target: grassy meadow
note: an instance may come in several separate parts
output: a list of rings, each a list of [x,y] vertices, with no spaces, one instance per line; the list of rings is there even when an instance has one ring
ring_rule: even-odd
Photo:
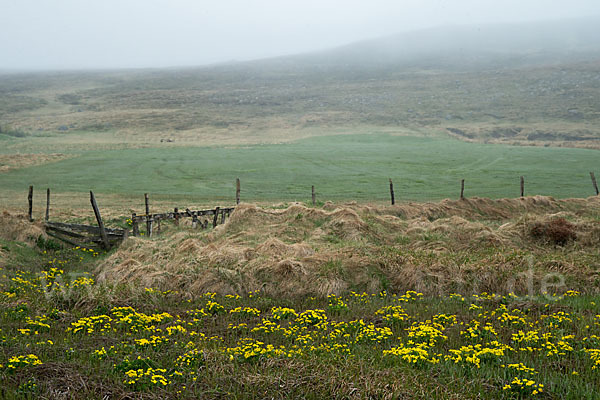
[[[31,224],[23,216],[0,214],[0,397],[7,399],[61,398],[208,399],[236,398],[383,399],[432,397],[438,399],[598,399],[600,358],[600,297],[598,293],[598,202],[595,198],[559,201],[541,197],[518,200],[472,200],[375,208],[356,205],[339,208],[292,206],[284,210],[241,204],[226,224],[208,232],[164,222],[162,233],[152,238],[134,237],[109,252],[66,246],[43,235],[39,224]],[[119,221],[127,227],[126,214]]]
[[[559,198],[586,197],[594,193],[588,174],[597,167],[597,150],[543,147],[528,147],[467,143],[453,139],[366,134],[314,137],[290,143],[241,146],[190,147],[168,146],[157,148],[90,151],[71,154],[69,158],[46,164],[13,170],[0,175],[0,185],[7,191],[25,193],[30,184],[42,190],[49,186],[55,192],[85,192],[92,189],[98,194],[140,195],[146,192],[164,196],[189,196],[201,201],[228,201],[235,193],[235,178],[240,177],[242,184],[242,197],[246,201],[310,200],[310,187],[314,184],[320,201],[333,200],[384,201],[388,198],[388,177],[395,182],[396,197],[400,200],[433,200],[458,197],[461,179],[466,179],[466,195],[492,198],[515,197],[519,195],[519,176],[525,176],[527,195],[542,194]]]
[[[245,398],[368,399],[424,398],[445,399],[600,399],[600,253],[600,204],[590,181],[590,170],[600,178],[600,79],[598,59],[527,62],[510,57],[475,68],[449,68],[427,61],[408,65],[332,66],[295,58],[187,69],[0,74],[0,383],[0,398],[239,399]],[[152,212],[233,205],[236,178],[240,178],[242,202],[224,225],[204,230],[192,228],[189,218],[176,225],[165,220],[156,236],[131,237],[110,252],[63,245],[45,234],[42,225],[46,188],[52,188],[50,219],[95,224],[87,192],[93,189],[107,226],[129,228],[131,212],[143,213],[143,193],[149,193]],[[25,217],[28,185],[34,185],[34,223]],[[465,200],[407,203],[459,198],[461,179],[465,179]],[[389,178],[393,181],[397,205],[389,206]],[[316,187],[317,205],[309,204],[312,184]],[[525,177],[525,198],[520,199],[520,175]]]
[[[100,254],[84,249],[53,250],[46,242],[46,250],[24,268],[2,268],[0,278],[0,357],[1,397],[7,399],[49,398],[100,398],[107,397],[147,399],[172,398],[305,398],[309,399],[416,398],[431,397],[441,399],[473,398],[490,399],[591,399],[599,397],[600,339],[600,298],[570,290],[561,295],[526,297],[485,293],[466,295],[425,296],[416,292],[396,293],[354,293],[324,298],[274,298],[260,292],[220,295],[213,293],[196,294],[100,284],[86,270]]]
[[[467,196],[514,197],[519,194],[519,176],[526,176],[526,194],[542,194],[559,197],[586,197],[594,193],[587,174],[597,170],[593,152],[571,150],[571,148],[600,149],[598,104],[600,85],[597,60],[551,63],[513,64],[510,58],[484,67],[460,69],[431,64],[364,66],[313,65],[311,59],[275,60],[187,69],[0,74],[0,205],[21,208],[21,196],[29,184],[76,198],[78,193],[93,189],[100,195],[122,196],[124,201],[145,192],[172,203],[231,201],[236,177],[241,178],[244,201],[307,201],[314,184],[320,201],[387,201],[388,177],[394,180],[398,200],[432,200],[458,197],[460,180],[465,179]]]

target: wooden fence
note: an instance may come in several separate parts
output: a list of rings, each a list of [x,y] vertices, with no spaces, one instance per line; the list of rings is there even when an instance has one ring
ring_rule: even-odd
[[[45,229],[47,234],[73,246],[88,247],[99,247],[107,250],[123,241],[128,235],[128,231],[123,229],[109,228],[105,227],[94,195],[90,190],[90,202],[92,206],[98,226],[57,222],[49,221],[50,203],[50,189],[47,189],[47,194],[45,220]],[[32,209],[33,191],[33,186],[30,186],[28,198],[29,204],[29,220],[33,221]]]
[[[152,236],[154,232],[154,225],[156,222],[156,230],[160,233],[160,225],[162,220],[173,220],[175,225],[179,225],[180,219],[187,218],[192,218],[192,227],[206,229],[211,222],[214,229],[219,223],[223,224],[225,220],[233,211],[235,207],[224,208],[216,207],[215,209],[203,210],[197,210],[193,211],[188,209],[180,211],[176,207],[173,212],[161,213],[152,214],[148,212],[146,214],[140,215],[133,213],[131,218],[133,231],[133,236],[140,236],[140,224],[146,224],[146,236]],[[144,197],[147,199],[147,195]]]
[[[110,228],[105,228],[93,192],[90,191],[90,200],[97,220],[98,226],[49,222],[50,196],[50,189],[47,189],[46,214],[45,213],[46,229],[48,234],[73,245],[102,245],[105,249],[109,249],[113,246],[126,238],[129,234],[127,230]],[[150,213],[149,200],[147,192],[144,196],[145,202],[145,214],[138,215],[134,212],[131,217],[132,225],[132,235],[141,236],[140,224],[146,224],[146,236],[153,236],[155,223],[157,232],[161,231],[161,220],[173,220],[175,225],[179,225],[179,221],[184,218],[192,218],[192,228],[198,228],[207,229],[210,223],[214,229],[219,223],[223,224],[225,220],[233,211],[235,207],[222,208],[218,207],[214,209],[192,211],[188,209],[180,211],[175,207],[173,212],[159,213]],[[32,211],[33,207],[33,186],[30,186],[28,196],[29,220],[33,221]],[[389,178],[389,188],[391,204],[395,205],[395,197],[393,181]],[[241,186],[240,179],[236,178],[236,204],[240,203]],[[590,176],[595,193],[599,195],[600,193],[594,172],[590,172]],[[525,195],[525,177],[520,175],[520,197]],[[460,194],[459,199],[465,199],[465,178],[460,181]],[[314,184],[311,188],[311,198],[313,206],[316,205],[316,194]]]
[[[50,209],[50,189],[47,189],[46,194],[45,230],[48,235],[74,246],[109,249],[117,245],[129,236],[128,229],[111,228],[105,227],[94,194],[90,190],[90,200],[98,226],[49,221]],[[146,224],[146,236],[153,236],[154,224],[157,223],[157,232],[160,232],[162,220],[173,220],[175,225],[179,225],[180,220],[188,217],[192,219],[192,227],[207,229],[210,222],[214,229],[219,223],[223,224],[225,220],[233,211],[235,207],[208,209],[210,210],[191,210],[179,211],[177,207],[171,212],[153,214],[149,212],[149,196],[144,194],[146,213],[141,215],[132,214],[132,235],[140,236],[139,224]],[[28,211],[29,220],[33,222],[33,186],[30,185],[28,195]],[[238,197],[239,195],[239,179],[238,181]]]
[[[100,228],[96,226],[47,221],[45,224],[46,233],[51,236],[71,245],[89,248],[102,247],[107,248]],[[105,227],[104,230],[109,249],[118,244],[128,237],[128,231],[121,229],[114,229]]]

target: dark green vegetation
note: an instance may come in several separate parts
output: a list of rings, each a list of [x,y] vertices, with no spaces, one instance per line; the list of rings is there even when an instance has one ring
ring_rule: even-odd
[[[594,194],[588,173],[598,167],[597,150],[508,146],[467,143],[453,139],[410,137],[373,134],[317,137],[286,144],[255,145],[244,147],[177,147],[84,152],[76,157],[44,165],[14,170],[0,175],[0,185],[7,190],[26,191],[29,184],[39,187],[49,187],[58,192],[83,192],[93,189],[99,193],[140,194],[147,192],[166,195],[191,195],[200,200],[229,199],[235,194],[235,178],[240,177],[243,187],[243,199],[247,201],[309,200],[311,184],[316,186],[320,200],[349,199],[369,201],[388,199],[388,178],[394,178],[397,199],[431,200],[459,196],[460,179],[466,179],[466,195],[495,198],[519,196],[519,176],[526,176],[526,193],[564,197],[585,197]]]
[[[25,137],[26,133],[20,130],[12,128],[11,126],[7,125],[1,126],[0,124],[0,135],[16,137]]]

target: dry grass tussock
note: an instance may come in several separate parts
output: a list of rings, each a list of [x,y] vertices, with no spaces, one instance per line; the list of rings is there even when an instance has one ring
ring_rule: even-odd
[[[7,241],[15,241],[30,244],[34,244],[40,236],[46,238],[42,222],[37,221],[31,224],[26,215],[12,214],[4,210],[0,216],[0,238]]]
[[[297,204],[284,209],[270,209],[248,204],[240,204],[227,222],[208,233],[184,228],[152,239],[130,238],[97,268],[98,280],[124,284],[135,283],[136,287],[152,287],[194,293],[213,291],[224,293],[241,293],[258,290],[275,295],[319,296],[350,291],[419,290],[426,293],[523,291],[527,288],[526,275],[538,281],[548,272],[568,273],[566,283],[584,280],[593,288],[600,266],[588,262],[598,258],[596,246],[600,237],[599,217],[600,199],[557,200],[538,196],[521,199],[474,199],[421,204],[411,203],[388,207],[351,204],[336,207],[310,208]],[[567,240],[553,240],[557,230],[568,229]]]

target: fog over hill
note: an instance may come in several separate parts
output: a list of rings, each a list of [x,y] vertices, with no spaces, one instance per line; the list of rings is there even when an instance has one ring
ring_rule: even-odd
[[[568,62],[590,60],[600,58],[600,16],[576,19],[507,24],[446,26],[416,31],[352,43],[341,47],[312,53],[259,61],[260,64],[267,62],[279,62],[283,65],[290,64],[312,65],[323,67],[387,67],[394,66],[428,68],[457,68],[520,67],[526,65]]]
[[[600,15],[581,18],[498,24],[448,25],[412,31],[350,43],[346,45],[319,51],[245,61],[234,61],[186,67],[162,68],[158,70],[209,70],[268,69],[283,70],[303,68],[364,69],[386,69],[392,67],[428,69],[449,69],[510,68],[531,65],[547,65],[600,59]],[[13,68],[3,68],[0,63],[0,74],[15,74],[23,71]]]

